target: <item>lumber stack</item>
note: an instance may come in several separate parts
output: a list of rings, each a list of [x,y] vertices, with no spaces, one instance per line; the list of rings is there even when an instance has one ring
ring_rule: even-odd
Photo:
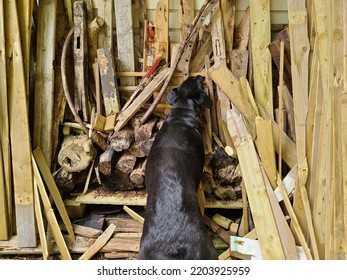
[[[242,208],[242,215],[237,219],[205,211],[205,222],[218,239],[215,245],[224,250],[219,259],[347,259],[347,125],[346,91],[347,69],[345,36],[347,29],[344,1],[281,1],[287,4],[288,25],[272,25],[272,0],[251,0],[243,13],[236,14],[241,1],[215,0],[202,1],[198,7],[187,1],[157,1],[150,14],[144,1],[48,1],[33,2],[0,1],[0,78],[3,82],[0,87],[0,240],[10,240],[8,248],[23,247],[48,259],[52,240],[46,240],[47,221],[54,240],[53,252],[59,252],[64,259],[71,259],[70,253],[80,253],[82,259],[92,258],[99,250],[111,258],[135,258],[142,229],[131,220],[123,221],[110,218],[99,232],[86,236],[86,230],[70,223],[72,202],[83,216],[84,204],[145,205],[144,170],[147,156],[154,138],[170,109],[164,96],[190,75],[205,75],[206,90],[213,101],[213,108],[203,113],[206,162],[199,199],[206,208]],[[174,36],[170,22],[174,8],[177,12],[178,34]],[[36,227],[41,243],[37,250]],[[38,29],[32,29],[32,17]],[[132,228],[131,234],[123,222]],[[59,216],[65,225],[58,224]],[[124,226],[124,233],[116,232]]]

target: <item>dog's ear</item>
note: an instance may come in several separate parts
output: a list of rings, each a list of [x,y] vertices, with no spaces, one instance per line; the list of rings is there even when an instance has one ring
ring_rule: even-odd
[[[178,97],[177,90],[178,92],[178,88],[174,88],[171,92],[168,93],[167,98],[167,102],[171,105],[173,106],[177,101]]]
[[[200,91],[199,104],[201,107],[202,108],[211,108],[213,104],[212,100],[210,98],[206,93],[205,91]]]

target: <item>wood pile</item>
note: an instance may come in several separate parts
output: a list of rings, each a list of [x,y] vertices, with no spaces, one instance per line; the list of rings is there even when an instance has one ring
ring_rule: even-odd
[[[100,251],[107,258],[136,258],[142,230],[143,218],[125,205],[144,206],[146,201],[144,174],[147,156],[154,138],[170,109],[165,100],[165,95],[190,75],[205,75],[206,89],[214,104],[211,110],[203,112],[206,163],[201,187],[198,193],[206,223],[215,236],[214,244],[221,251],[219,259],[347,259],[347,125],[346,89],[347,71],[345,35],[347,31],[345,1],[288,1],[288,26],[275,26],[271,24],[270,0],[252,0],[239,23],[235,21],[236,0],[207,0],[199,7],[194,7],[194,1],[178,1],[180,32],[180,43],[170,43],[169,8],[171,1],[158,0],[153,21],[147,19],[146,1],[117,0],[95,1],[4,1],[0,0],[0,80],[4,81],[0,87],[0,254],[42,254],[44,260],[57,253],[64,259],[72,259],[71,254],[78,254],[80,259],[91,259]],[[105,216],[98,221],[98,229],[76,223],[75,217],[84,215],[86,204],[100,204],[115,205],[132,218]],[[242,210],[242,216],[232,217],[222,213],[221,208]]]

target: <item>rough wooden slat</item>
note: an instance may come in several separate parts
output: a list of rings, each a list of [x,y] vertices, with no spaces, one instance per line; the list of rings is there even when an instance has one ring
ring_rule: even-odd
[[[291,49],[291,67],[293,86],[293,95],[295,122],[298,174],[296,182],[296,186],[299,190],[294,197],[294,208],[298,215],[298,211],[304,210],[304,216],[299,215],[299,220],[300,224],[307,224],[308,234],[309,234],[315,259],[319,258],[315,235],[313,227],[311,209],[309,202],[307,191],[305,186],[307,179],[307,169],[308,171],[306,156],[306,121],[308,110],[308,58],[310,45],[309,44],[307,30],[307,20],[305,3],[298,1],[293,1],[288,3],[289,23],[289,34],[291,39],[290,43]]]
[[[343,155],[342,157],[343,159],[342,163],[343,169],[343,194],[344,212],[343,210],[344,216],[344,222],[345,240],[347,240],[347,44],[344,44],[344,60],[343,79],[344,85],[343,83],[344,90],[343,90],[341,114],[342,122],[342,140],[343,146],[342,151]],[[345,1],[343,3],[344,18],[343,25],[343,30],[344,38],[346,38],[347,30],[347,5]],[[347,245],[346,242],[344,247],[345,253],[345,259],[347,255]]]
[[[7,239],[10,237],[12,230],[12,197],[11,184],[12,180],[11,173],[10,138],[9,137],[10,133],[9,128],[9,116],[8,107],[7,86],[6,59],[5,40],[5,36],[0,36],[0,79],[3,83],[0,83],[0,148],[0,182],[1,188],[0,192],[1,202],[1,211],[0,224],[2,228],[0,231],[0,239]],[[0,34],[5,34],[4,18],[4,0],[0,0]]]
[[[256,151],[252,139],[245,126],[240,116],[238,116],[234,110],[228,110],[228,128],[238,153],[238,157],[243,178],[244,186],[246,189],[251,210],[258,236],[261,251],[265,259],[286,259],[282,248],[281,242],[267,193],[266,186],[263,178]]]
[[[16,216],[18,243],[18,247],[36,247],[35,222],[33,196],[33,183],[31,153],[31,143],[29,131],[28,110],[27,104],[26,85],[21,44],[21,40],[19,31],[17,10],[15,1],[4,1],[4,14],[6,14],[5,31],[6,55],[8,62],[7,83],[8,95],[9,117],[11,144],[12,165],[15,200]]]
[[[40,146],[42,149],[49,166],[51,166],[52,156],[52,129],[53,109],[54,77],[54,71],[53,64],[55,57],[55,45],[56,23],[56,18],[57,0],[44,0],[39,4],[38,19],[38,28],[36,48],[37,58],[36,65],[35,88],[35,99],[34,122],[33,147]]]
[[[61,196],[58,188],[51,173],[45,160],[42,152],[40,148],[38,146],[33,152],[34,160],[35,160],[43,179],[46,184],[47,187],[60,214],[63,221],[72,240],[75,240],[75,238],[72,225],[67,213]]]
[[[33,160],[33,169],[35,178],[40,195],[41,200],[43,204],[46,216],[48,223],[58,247],[63,259],[71,259],[71,257],[65,241],[59,227],[58,222],[54,213],[54,211],[52,207],[47,193],[46,192],[45,187],[38,168],[34,159]]]
[[[83,255],[78,259],[80,260],[88,260],[98,252],[109,240],[114,232],[115,228],[115,225],[111,224],[110,224],[106,230],[100,235],[88,250],[85,251]]]
[[[252,51],[254,83],[254,92],[256,101],[262,106],[263,106],[270,116],[273,116],[272,75],[271,64],[271,55],[267,47],[271,42],[271,37],[270,30],[271,32],[270,13],[270,0],[254,0],[250,2],[250,10]]]
[[[155,38],[154,46],[155,50],[155,60],[161,57],[168,61],[169,55],[169,0],[158,0],[154,15]]]
[[[133,28],[132,5],[132,0],[115,0],[114,2],[116,23],[117,39],[118,60],[118,64],[117,71],[135,71],[135,60],[134,49]],[[134,86],[136,81],[134,77],[120,78],[120,85],[127,85]]]
[[[232,54],[234,37],[235,15],[235,9],[236,1],[234,0],[221,0],[220,3],[222,17],[224,30],[225,46],[226,61],[228,66],[231,63],[232,59]]]
[[[194,1],[178,1],[178,12],[179,16],[180,32],[180,40],[182,41],[188,29],[188,26],[193,22],[194,18]]]
[[[120,103],[118,91],[117,86],[117,82],[115,78],[115,69],[114,62],[112,54],[111,49],[106,47],[107,48],[99,49],[97,50],[98,62],[100,73],[102,88],[102,93],[104,102],[105,110],[105,115],[106,117],[111,114],[117,114],[120,110]]]
[[[73,6],[74,20],[74,37],[73,42],[74,64],[74,71],[75,75],[74,84],[74,102],[76,111],[83,116],[83,119],[86,123],[89,119],[88,100],[88,83],[87,85],[88,77],[88,54],[87,31],[87,15],[85,2],[81,1],[76,1]]]

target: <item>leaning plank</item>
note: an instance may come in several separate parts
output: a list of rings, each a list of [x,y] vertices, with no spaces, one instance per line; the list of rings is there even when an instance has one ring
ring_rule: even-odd
[[[38,29],[36,47],[37,60],[36,65],[35,86],[34,117],[33,148],[40,146],[50,168],[52,159],[52,130],[54,91],[54,71],[55,49],[56,43],[55,39],[56,31],[56,22],[57,0],[45,0],[40,2],[38,14]]]
[[[153,93],[161,84],[166,78],[169,74],[170,70],[170,68],[166,67],[161,70],[161,71],[146,87],[130,105],[123,111],[121,111],[117,118],[117,122],[115,128],[114,127],[115,132],[118,132],[130,119],[141,107],[151,96]]]
[[[132,218],[141,224],[145,223],[144,222],[144,218],[138,214],[133,210],[127,206],[125,205],[124,204],[123,210],[127,212]]]
[[[88,260],[96,254],[109,240],[113,234],[116,227],[112,224],[111,223],[108,227],[98,238],[88,250],[86,250],[84,254],[78,259],[80,260]]]
[[[11,203],[12,191],[10,191],[11,181],[11,166],[9,134],[8,113],[7,88],[5,46],[5,36],[0,36],[0,80],[3,81],[0,85],[0,240],[7,240],[11,235],[12,208]],[[3,0],[0,0],[0,34],[4,34],[4,19]]]
[[[92,2],[94,4],[98,11],[98,16],[104,19],[104,25],[102,29],[99,33],[98,47],[100,48],[104,47],[108,48],[113,49],[113,37],[114,15],[114,1],[110,0],[106,1],[107,0],[96,0]]]
[[[180,40],[181,42],[184,38],[186,32],[187,32],[189,25],[193,22],[194,18],[194,1],[178,1],[178,12],[179,16],[180,32]]]
[[[343,156],[342,154],[343,177],[343,190],[344,212],[343,210],[344,217],[344,221],[343,219],[344,224],[345,236],[345,241],[347,240],[347,44],[344,44],[344,59],[343,80],[344,84],[343,85],[344,89],[344,93],[342,99],[341,117],[343,121],[342,124],[342,141],[343,145],[342,150]],[[344,18],[343,27],[344,36],[346,37],[347,31],[347,14],[346,16],[347,6],[345,0],[343,3]],[[346,241],[344,246],[345,254],[345,258],[347,258],[347,246]]]
[[[238,153],[238,157],[244,182],[249,202],[258,236],[261,251],[265,259],[285,259],[280,238],[267,193],[258,158],[252,139],[245,126],[240,116],[238,116],[234,110],[228,110],[228,128],[233,140]]]
[[[75,238],[72,225],[65,208],[64,203],[60,194],[58,187],[57,187],[53,177],[44,158],[43,154],[40,148],[38,146],[33,152],[34,159],[33,157],[33,159],[37,165],[44,181],[45,182],[47,187],[60,214],[63,221],[72,240],[75,240]]]
[[[227,62],[229,65],[231,63],[232,59],[232,55],[234,36],[234,29],[235,13],[235,9],[236,1],[234,0],[221,0],[220,3],[221,11],[222,15],[225,38],[225,51]]]
[[[311,209],[307,192],[305,185],[307,178],[307,169],[308,171],[306,156],[306,123],[308,108],[308,58],[310,45],[309,44],[307,30],[307,20],[305,3],[298,1],[297,2],[289,1],[288,3],[289,23],[289,34],[291,39],[290,43],[291,47],[291,67],[293,86],[293,96],[295,121],[298,173],[296,183],[296,187],[300,190],[294,194],[294,208],[298,213],[302,208],[304,211],[304,218],[307,220],[303,220],[303,216],[299,215],[300,219],[300,224],[307,224],[308,234],[309,234],[315,259],[319,259],[318,251],[312,220]]]
[[[267,47],[271,42],[270,4],[270,0],[255,0],[250,2],[250,10],[252,50],[254,85],[254,92],[256,101],[263,106],[270,116],[273,116],[272,75],[271,65],[272,67],[271,55]]]
[[[6,56],[8,60],[7,75],[8,97],[10,133],[14,192],[15,196],[15,203],[18,243],[19,247],[36,247],[35,222],[33,196],[33,183],[31,153],[31,143],[29,129],[26,83],[25,79],[20,35],[19,31],[17,10],[15,1],[4,1],[4,14],[7,14],[5,28]]]
[[[117,114],[120,110],[120,103],[117,86],[117,82],[115,78],[115,68],[112,53],[110,48],[105,47],[105,48],[97,50],[98,62],[99,66],[103,97],[106,117],[111,114]]]
[[[117,69],[119,71],[135,71],[135,64],[133,32],[132,4],[132,0],[114,0],[115,10],[116,27],[117,35],[117,45],[118,55],[119,61]],[[134,86],[136,81],[134,77],[124,77],[120,79],[120,86]]]
[[[40,201],[38,188],[36,179],[34,179],[34,189],[35,209],[35,214],[37,225],[42,251],[43,259],[48,261],[49,257],[49,252],[48,247],[43,218]]]
[[[47,219],[51,230],[52,230],[53,235],[58,247],[63,259],[71,259],[71,257],[65,241],[59,227],[58,222],[54,213],[54,211],[52,207],[42,179],[40,173],[39,169],[33,157],[33,169],[35,178],[40,195],[44,208],[46,216]]]

